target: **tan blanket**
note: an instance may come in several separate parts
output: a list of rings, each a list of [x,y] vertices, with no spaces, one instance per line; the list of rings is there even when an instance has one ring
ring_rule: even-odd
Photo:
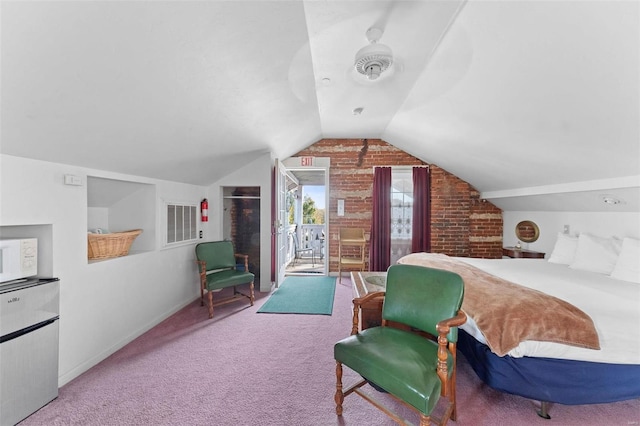
[[[598,335],[591,318],[582,311],[571,304],[542,292],[518,285],[483,271],[473,266],[443,254],[423,253],[415,253],[401,258],[397,263],[420,265],[455,272],[461,276],[465,284],[465,290],[462,308],[475,322],[485,338],[490,349],[499,356],[503,356],[526,340],[553,342],[591,349],[600,349]]]

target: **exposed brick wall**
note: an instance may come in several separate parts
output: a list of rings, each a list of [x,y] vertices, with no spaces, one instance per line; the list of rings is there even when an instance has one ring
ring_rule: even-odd
[[[236,198],[231,201],[231,224],[230,237],[234,244],[235,252],[249,255],[249,270],[255,274],[259,280],[260,274],[260,245],[255,244],[256,238],[259,238],[260,232],[260,187],[239,187],[231,194],[236,197],[248,197],[246,198]]]
[[[444,253],[453,256],[460,256],[465,257],[470,256],[470,210],[471,200],[469,195],[471,190],[470,185],[455,176],[436,166],[431,165],[431,236],[431,246],[432,252]]]
[[[471,202],[470,211],[470,232],[469,236],[470,246],[470,256],[482,258],[501,258],[503,243],[502,239],[503,229],[502,210],[491,203],[481,199],[478,191],[472,190],[470,193]]]
[[[329,204],[327,208],[328,228],[330,271],[337,271],[338,245],[338,228],[343,227],[352,227],[363,228],[368,236],[371,226],[373,166],[402,166],[425,165],[426,163],[410,155],[379,139],[322,139],[294,156],[330,157],[330,173]],[[435,165],[430,165],[431,178],[432,251],[456,256],[465,256],[499,258],[502,254],[502,211],[490,203],[479,200],[479,193],[467,183]],[[337,199],[345,199],[345,215],[341,217],[337,216]]]

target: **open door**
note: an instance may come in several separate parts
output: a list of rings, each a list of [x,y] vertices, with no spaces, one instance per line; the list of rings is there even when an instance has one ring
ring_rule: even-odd
[[[295,178],[279,160],[276,160],[275,169],[275,183],[274,187],[275,197],[275,215],[273,228],[275,240],[275,283],[276,289],[281,284],[285,276],[285,272],[288,261],[288,236],[286,232],[288,223],[287,194],[290,184],[296,184]]]

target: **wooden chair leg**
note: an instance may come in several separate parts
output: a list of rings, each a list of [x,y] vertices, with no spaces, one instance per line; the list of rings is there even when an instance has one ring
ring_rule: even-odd
[[[451,415],[451,420],[456,421],[457,417],[457,413],[456,392],[456,372],[455,367],[454,365],[454,370],[452,374],[451,394],[450,399],[450,403],[452,404],[453,408]]]
[[[457,417],[456,389],[457,377],[456,378],[457,368],[457,356],[456,349],[455,345],[451,349],[453,356],[453,363],[452,368],[453,370],[451,375],[450,384],[448,387],[450,391],[449,400],[453,408],[450,416],[451,420],[456,421]]]
[[[254,282],[253,280],[250,284],[250,305],[253,306],[254,304],[255,299],[254,288]]]
[[[342,389],[342,376],[343,374],[342,365],[340,362],[336,362],[336,392],[334,397],[336,404],[336,415],[341,416],[343,412],[342,404],[344,400],[344,395]]]
[[[213,317],[213,313],[214,309],[213,306],[213,295],[211,291],[208,291],[207,295],[208,301],[208,307],[209,319],[212,319]]]
[[[431,421],[430,416],[420,413],[420,426],[429,426],[431,425]]]

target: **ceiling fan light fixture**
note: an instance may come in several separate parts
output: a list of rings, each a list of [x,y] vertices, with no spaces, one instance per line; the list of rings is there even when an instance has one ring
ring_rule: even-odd
[[[370,44],[360,49],[355,56],[355,68],[357,72],[364,75],[370,80],[375,80],[393,64],[393,56],[391,48],[383,44],[377,43],[383,32],[378,29],[372,28],[367,31],[367,36],[370,42]]]

